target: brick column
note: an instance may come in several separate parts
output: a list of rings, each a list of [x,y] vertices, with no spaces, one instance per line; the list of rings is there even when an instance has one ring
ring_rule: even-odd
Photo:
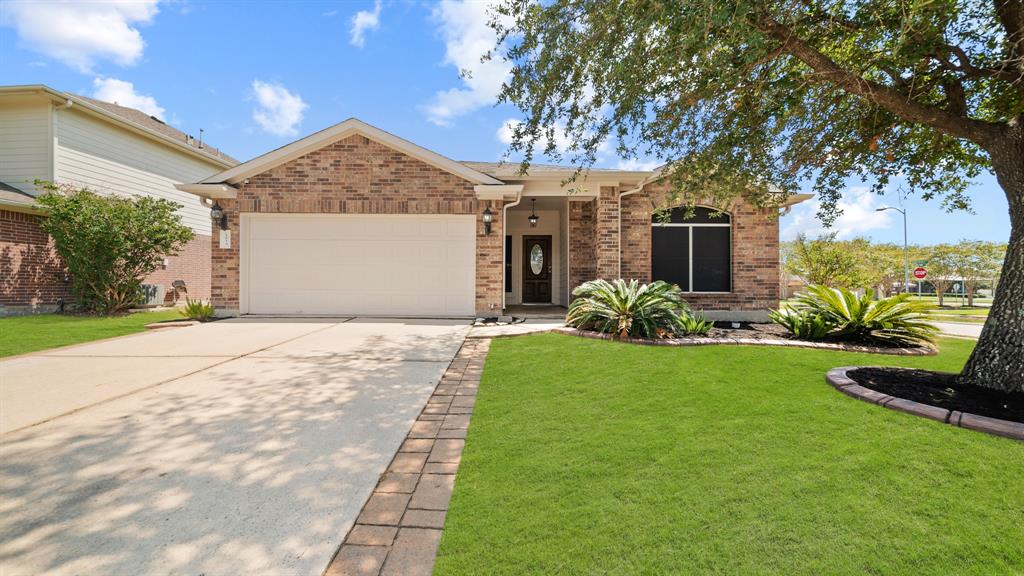
[[[579,201],[570,198],[569,204],[569,285],[570,291],[583,283],[597,278],[596,259],[595,210],[595,200]]]
[[[504,231],[504,223],[502,218],[504,202],[500,201],[476,201],[477,206],[473,213],[476,220],[477,233],[476,238],[476,292],[475,301],[476,315],[482,317],[499,316],[502,312],[504,257],[503,245]],[[491,233],[486,235],[482,218],[484,207],[489,205],[493,215]]]
[[[620,274],[619,265],[620,248],[618,191],[617,187],[602,186],[596,202],[596,252],[597,276],[602,279],[611,280],[619,278]]]

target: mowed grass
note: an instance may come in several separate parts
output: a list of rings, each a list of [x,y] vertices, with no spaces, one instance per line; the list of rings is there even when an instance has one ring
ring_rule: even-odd
[[[117,316],[104,317],[49,314],[17,317],[0,318],[0,357],[9,356],[139,332],[145,330],[145,324],[166,320],[182,318],[177,309],[152,312],[141,312]]]
[[[906,574],[1022,574],[1024,565],[1024,444],[911,416],[846,397],[823,382],[825,371],[836,366],[882,364],[955,371],[963,365],[974,342],[945,339],[939,357],[911,358],[801,349],[726,346],[655,348],[548,334],[495,340],[486,365],[435,568],[438,575],[515,574]]]

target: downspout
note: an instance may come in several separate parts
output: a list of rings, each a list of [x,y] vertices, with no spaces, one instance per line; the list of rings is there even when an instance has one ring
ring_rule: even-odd
[[[617,215],[618,223],[618,275],[620,279],[622,276],[621,266],[622,262],[622,230],[621,221],[622,199],[625,196],[637,193],[643,189],[647,182],[646,178],[636,187],[623,193],[619,194],[617,199],[618,203]]]
[[[516,194],[516,198],[514,202],[508,203],[504,203],[502,217],[502,268],[503,272],[502,277],[502,308],[501,312],[503,316],[506,308],[505,273],[506,269],[504,259],[507,252],[506,242],[508,241],[508,237],[507,230],[508,224],[507,209],[519,205],[522,199],[522,190],[520,189]]]

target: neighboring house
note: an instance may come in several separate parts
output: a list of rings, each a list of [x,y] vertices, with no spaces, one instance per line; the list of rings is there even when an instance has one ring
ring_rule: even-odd
[[[38,225],[44,215],[33,200],[41,192],[32,182],[40,180],[89,188],[100,193],[153,196],[179,202],[182,221],[196,232],[196,237],[177,256],[166,258],[166,265],[144,281],[163,288],[170,300],[173,280],[183,280],[191,297],[208,298],[210,294],[210,213],[194,196],[176,190],[175,184],[194,181],[237,164],[236,160],[151,116],[134,109],[37,85],[0,87],[0,315],[53,310],[61,296],[63,272],[46,235]]]
[[[668,225],[653,221],[652,208],[667,188],[657,171],[591,170],[585,179],[564,187],[574,168],[534,165],[528,175],[519,175],[518,165],[454,161],[353,118],[222,172],[177,188],[214,201],[226,213],[225,228],[212,248],[212,296],[214,305],[227,314],[440,316],[444,317],[495,316],[517,304],[568,305],[572,288],[594,278],[664,279],[680,284],[690,305],[721,319],[765,319],[767,308],[779,306],[778,210],[759,209],[742,202],[726,207],[727,216],[714,218],[708,209],[698,209],[695,219],[683,221],[677,212]]]

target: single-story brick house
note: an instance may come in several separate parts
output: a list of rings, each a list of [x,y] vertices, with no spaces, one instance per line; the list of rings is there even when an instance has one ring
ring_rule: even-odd
[[[176,190],[175,184],[191,182],[238,164],[238,160],[142,111],[41,85],[0,86],[0,316],[53,311],[62,297],[64,269],[53,251],[52,242],[39,225],[45,216],[34,200],[41,192],[33,183],[36,179],[87,188],[102,194],[145,195],[172,200],[182,205],[178,212],[183,223],[192,229],[196,237],[144,280],[156,293],[163,292],[168,302],[173,296],[172,282],[183,281],[193,299],[210,297],[209,265],[211,238],[209,211],[192,195]]]
[[[350,119],[180,189],[200,196],[224,211],[212,250],[212,300],[226,314],[443,316],[448,317],[495,316],[517,304],[568,305],[572,288],[592,278],[668,279],[681,285],[691,305],[721,319],[763,319],[779,298],[777,210],[759,209],[741,202],[727,208],[727,216],[712,218],[705,209],[686,222],[675,215],[669,224],[652,222],[653,198],[665,189],[656,171],[594,170],[567,187],[563,184],[574,168],[536,165],[524,176],[515,164],[455,161],[355,119]]]

